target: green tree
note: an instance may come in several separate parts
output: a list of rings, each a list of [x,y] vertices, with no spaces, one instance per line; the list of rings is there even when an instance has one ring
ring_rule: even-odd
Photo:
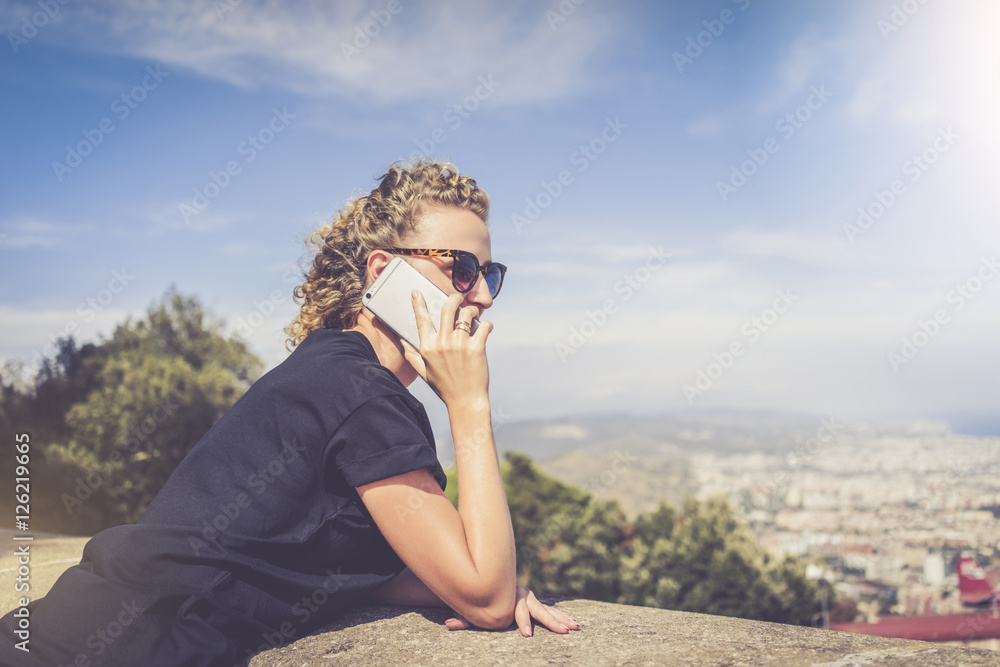
[[[689,499],[669,534],[661,538],[647,528],[668,517],[664,507],[658,510],[659,517],[640,518],[637,522],[645,535],[633,543],[632,553],[623,560],[623,601],[665,608],[796,624],[808,624],[820,605],[818,585],[805,578],[805,564],[792,558],[777,563],[753,538],[748,528],[735,517],[724,499],[714,498],[701,503]]]
[[[18,423],[17,430],[32,433],[37,464],[33,471],[33,501],[46,508],[40,528],[87,535],[109,526],[136,521],[165,481],[194,444],[245,391],[262,370],[261,361],[249,351],[242,340],[222,335],[223,323],[209,316],[196,298],[183,296],[172,289],[139,320],[121,323],[106,342],[77,349],[70,339],[55,360],[47,361],[37,375],[33,393],[26,396],[5,383],[2,407],[6,420]]]
[[[562,483],[541,473],[526,456],[508,451],[501,468],[517,550],[517,570],[519,582],[538,593],[573,595],[602,600],[615,600],[619,595],[619,564],[624,551],[626,523],[624,515],[616,501],[597,501],[584,491]],[[449,468],[446,493],[454,504],[458,503],[457,479],[454,468]]]
[[[690,499],[679,512],[665,504],[629,523],[615,500],[598,500],[582,490],[544,475],[522,454],[508,453],[501,469],[517,547],[518,582],[540,593],[578,596],[598,600],[805,625],[820,608],[819,586],[805,577],[805,564],[796,558],[775,562],[733,513],[724,499],[714,498],[701,503]],[[457,504],[454,469],[449,471],[449,496]]]
[[[636,519],[633,534],[635,539],[652,545],[656,540],[661,538],[669,540],[672,536],[677,517],[676,510],[662,502],[658,508],[652,512],[640,514]]]
[[[97,383],[88,361],[97,349],[89,344],[79,347],[70,336],[56,341],[57,350],[53,357],[44,359],[34,377],[29,379],[21,363],[7,363],[0,372],[0,432],[11,434],[29,434],[31,448],[30,452],[31,528],[63,532],[74,532],[75,522],[70,522],[57,494],[50,491],[72,484],[74,468],[51,456],[49,444],[69,441],[73,431],[66,421],[66,412],[76,402],[82,400]],[[6,480],[14,477],[14,457],[7,456],[0,458],[0,474]],[[5,494],[0,497],[0,511],[13,512],[13,496]],[[79,529],[85,533],[94,522],[84,520]]]
[[[614,600],[619,596],[620,580],[619,564],[624,552],[627,525],[618,501],[596,500],[585,492],[544,475],[522,454],[508,453],[504,479],[517,548],[519,580],[537,592],[580,596],[600,600]]]

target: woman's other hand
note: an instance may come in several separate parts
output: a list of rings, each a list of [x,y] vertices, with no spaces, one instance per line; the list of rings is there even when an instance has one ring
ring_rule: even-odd
[[[554,632],[560,634],[567,634],[572,630],[580,629],[578,622],[570,616],[555,608],[541,603],[536,597],[533,592],[517,585],[517,592],[514,619],[522,635],[526,637],[532,636],[532,619]],[[469,628],[473,625],[460,615],[444,621],[449,630],[460,630]]]

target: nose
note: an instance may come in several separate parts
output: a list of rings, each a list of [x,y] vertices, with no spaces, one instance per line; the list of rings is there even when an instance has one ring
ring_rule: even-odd
[[[472,289],[466,293],[465,304],[474,306],[479,309],[479,317],[487,309],[493,305],[493,299],[489,292],[488,286],[484,277],[480,272],[477,277]]]

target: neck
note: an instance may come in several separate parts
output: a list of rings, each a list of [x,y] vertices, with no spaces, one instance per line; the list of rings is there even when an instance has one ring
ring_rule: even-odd
[[[367,310],[363,308],[359,314],[356,325],[346,330],[357,331],[363,334],[370,342],[375,352],[380,364],[390,370],[404,386],[408,386],[417,378],[417,373],[405,358],[402,344],[398,335],[390,329]]]

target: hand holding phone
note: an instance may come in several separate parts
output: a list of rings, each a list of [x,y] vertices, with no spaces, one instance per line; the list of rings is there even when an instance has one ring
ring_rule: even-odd
[[[442,307],[447,298],[446,294],[423,275],[400,257],[394,257],[363,295],[362,304],[373,313],[403,339],[419,350],[419,335],[411,296],[412,290],[416,289],[423,294],[430,319],[436,332],[439,325]],[[472,333],[476,331],[480,321],[474,318],[471,323]]]

